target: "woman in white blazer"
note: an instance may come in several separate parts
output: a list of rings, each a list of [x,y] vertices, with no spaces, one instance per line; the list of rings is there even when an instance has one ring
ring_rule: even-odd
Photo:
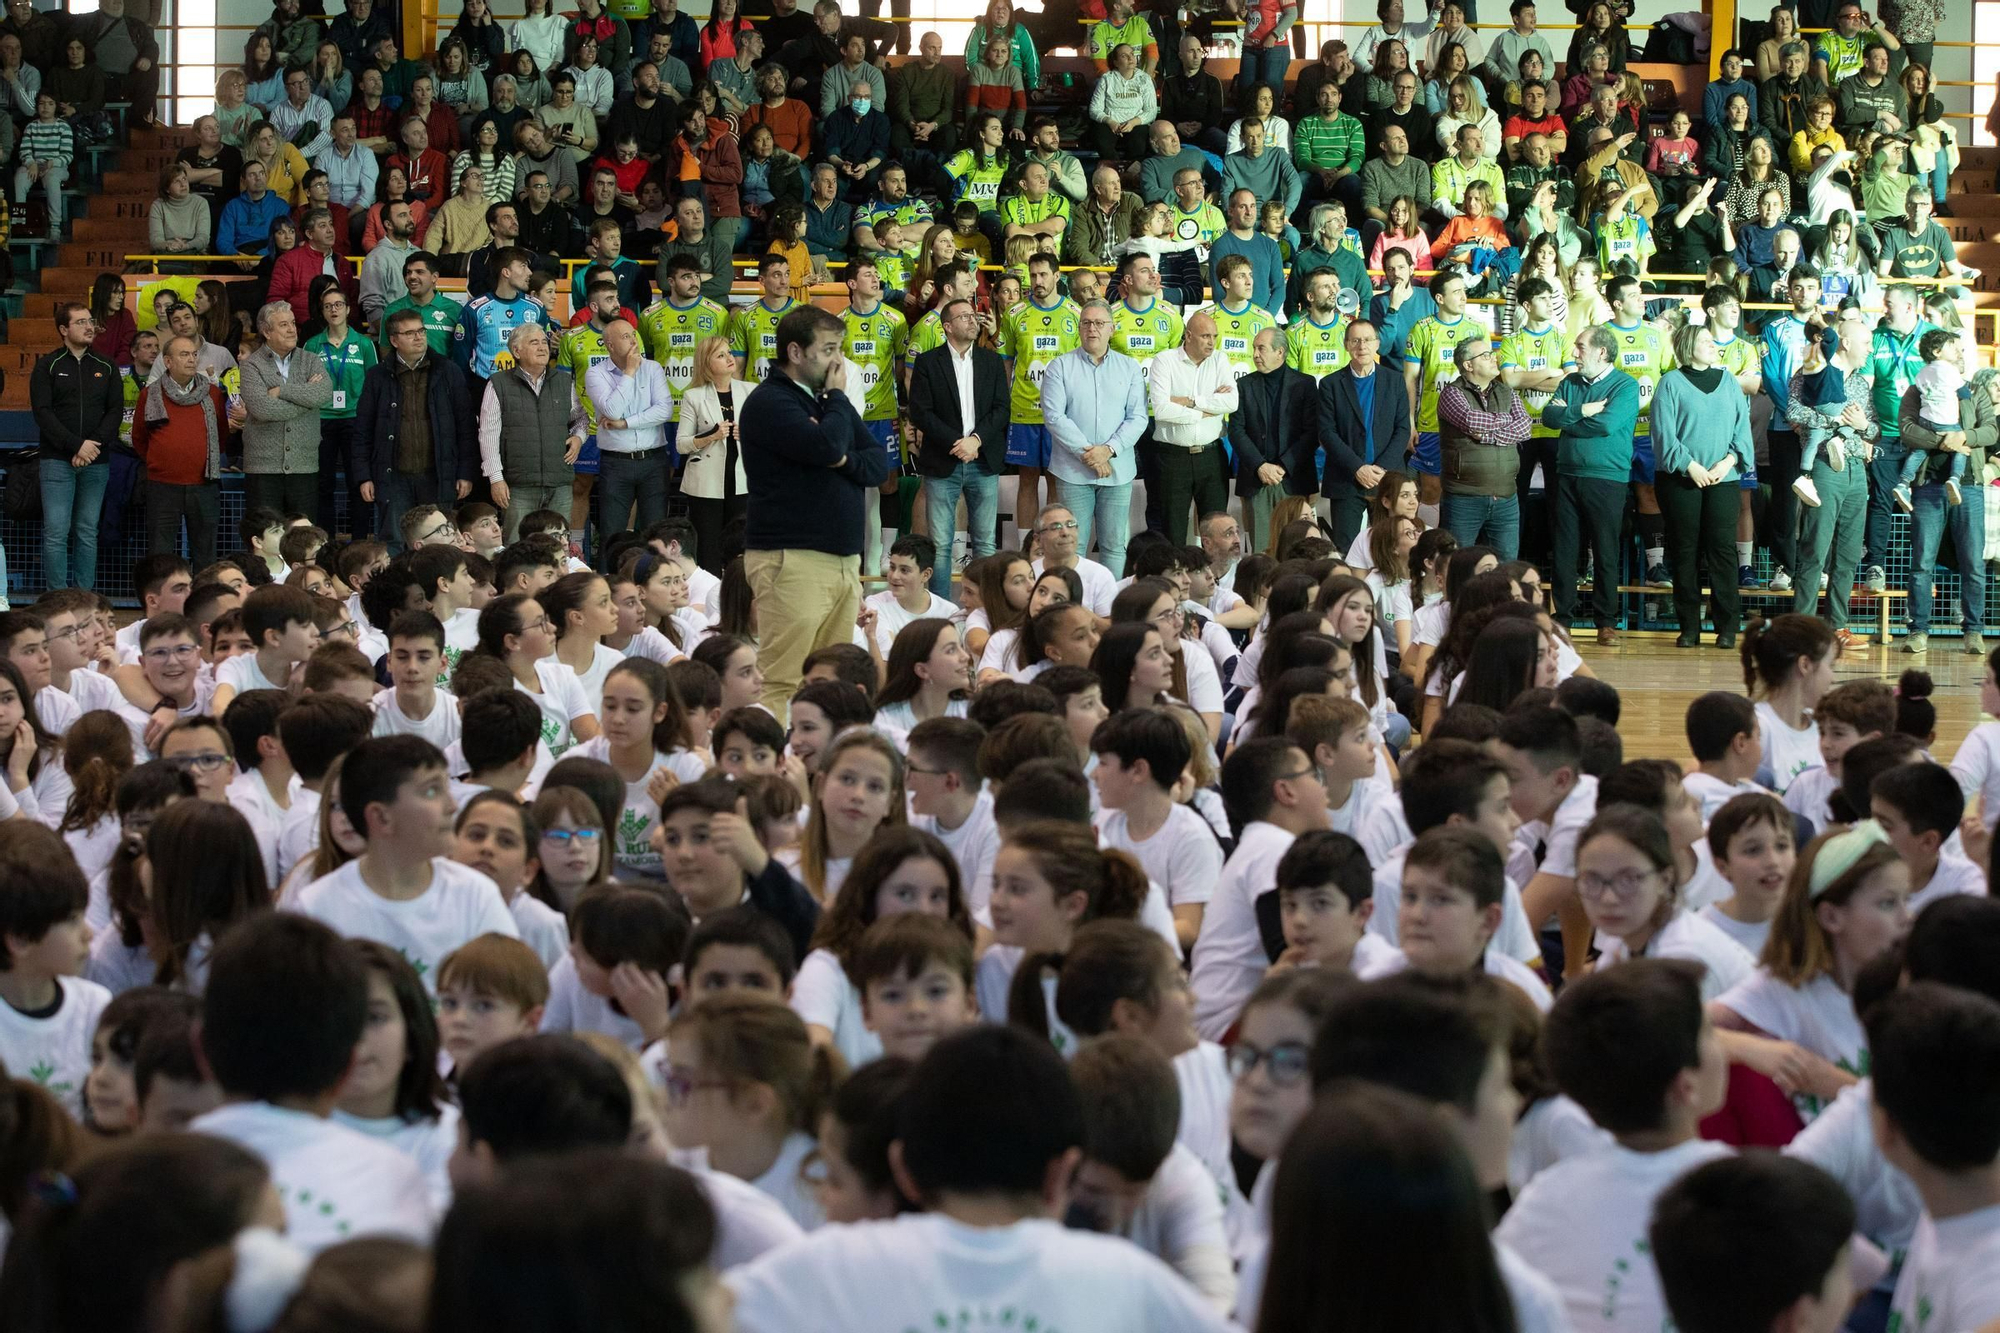
[[[747,484],[736,428],[737,417],[755,385],[735,377],[735,359],[728,338],[712,335],[697,346],[688,390],[680,398],[677,449],[686,461],[680,489],[687,499],[698,542],[697,559],[705,568],[718,561],[725,526],[745,513]]]

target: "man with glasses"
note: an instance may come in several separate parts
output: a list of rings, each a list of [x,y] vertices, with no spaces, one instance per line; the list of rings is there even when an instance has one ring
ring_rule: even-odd
[[[0,612],[0,649],[22,677],[42,725],[51,735],[61,737],[81,715],[81,709],[67,694],[52,688],[53,676],[50,650],[43,618],[28,611]]]
[[[204,715],[179,720],[168,731],[160,743],[158,757],[184,772],[193,780],[199,800],[228,804],[228,788],[237,776],[228,736],[219,720]]]
[[[1059,502],[1074,515],[1078,526],[1077,551],[1088,551],[1094,532],[1105,568],[1122,572],[1129,533],[1132,488],[1137,475],[1137,443],[1148,424],[1145,378],[1136,359],[1110,349],[1114,318],[1109,304],[1096,299],[1085,304],[1078,317],[1080,347],[1055,358],[1046,368],[1041,385],[1042,408],[1052,443],[1050,466]],[[1181,506],[1181,533],[1175,544],[1185,544],[1186,511]],[[1174,513],[1167,513],[1171,532]]]
[[[1239,406],[1235,371],[1218,347],[1217,318],[1205,309],[1187,320],[1182,345],[1162,352],[1149,363],[1146,376],[1158,447],[1166,534],[1173,545],[1187,545],[1190,502],[1201,515],[1227,508],[1228,498],[1226,466],[1220,444],[1228,418]]]
[[[386,321],[392,355],[365,372],[349,474],[359,478],[362,500],[380,505],[381,531],[390,537],[392,554],[400,553],[407,539],[403,516],[415,505],[444,503],[447,495],[461,500],[470,493],[477,455],[473,410],[465,372],[428,345],[425,318],[413,308],[393,312]]]
[[[1117,590],[1117,578],[1107,567],[1082,555],[1079,539],[1079,523],[1073,511],[1061,504],[1051,504],[1043,509],[1034,521],[1036,549],[1041,553],[1032,566],[1037,577],[1048,569],[1070,568],[1076,571],[1082,586],[1084,604],[1099,618],[1100,626],[1107,624],[1111,605]]]
[[[240,429],[248,417],[240,401],[232,406],[222,387],[199,372],[200,339],[174,335],[162,355],[166,373],[142,390],[135,404],[132,432],[133,451],[146,466],[146,506],[149,553],[176,554],[184,523],[193,565],[204,567],[214,562],[220,509],[222,453],[228,430]]]
[[[1867,51],[1880,45],[1891,52],[1900,51],[1902,44],[1886,24],[1870,28],[1868,15],[1857,3],[1843,3],[1836,10],[1832,29],[1819,34],[1814,50],[1812,68],[1814,73],[1829,89],[1862,70]]]
[[[1529,437],[1530,423],[1521,398],[1503,379],[1493,344],[1482,335],[1461,340],[1452,351],[1456,377],[1442,386],[1437,395],[1441,453],[1448,482],[1442,500],[1441,525],[1452,531],[1460,546],[1489,544],[1504,562],[1517,558],[1521,518],[1517,494],[1521,444]]]
[[[923,479],[931,535],[940,553],[932,574],[931,590],[942,597],[950,594],[957,503],[962,495],[967,505],[970,555],[976,560],[995,552],[999,473],[1004,469],[1010,391],[1004,362],[998,354],[977,344],[981,320],[972,300],[952,296],[938,312],[944,343],[913,358],[910,388],[910,420],[921,436],[914,466]]]

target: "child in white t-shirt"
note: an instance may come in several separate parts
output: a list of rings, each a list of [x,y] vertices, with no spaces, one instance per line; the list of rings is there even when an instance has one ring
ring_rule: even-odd
[[[1730,883],[1732,896],[1700,908],[1701,916],[1733,939],[1754,957],[1761,955],[1795,865],[1795,824],[1790,810],[1766,792],[1739,795],[1724,804],[1709,821],[1706,836],[1714,869]]]
[[[604,732],[571,750],[576,756],[608,763],[625,783],[624,805],[613,838],[612,851],[619,874],[632,879],[658,881],[665,877],[659,854],[652,845],[660,798],[678,784],[700,780],[708,766],[695,751],[680,695],[669,683],[668,669],[644,658],[625,658],[613,665],[602,682],[601,723]]]
[[[1488,836],[1475,828],[1443,826],[1421,833],[1405,855],[1398,918],[1398,944],[1356,972],[1364,980],[1372,980],[1410,968],[1428,975],[1455,976],[1483,972],[1510,983],[1545,1013],[1552,1001],[1547,987],[1530,967],[1492,944],[1505,916],[1506,873],[1500,854]]]
[[[321,841],[321,808],[331,766],[367,736],[375,718],[370,709],[337,695],[308,695],[287,706],[278,716],[278,737],[300,780],[278,826],[277,859],[279,876],[287,878],[298,864],[310,862]]]
[[[351,937],[373,939],[401,951],[431,987],[441,959],[467,941],[489,931],[518,937],[519,931],[491,878],[451,860],[455,808],[441,751],[418,736],[393,736],[364,740],[347,753],[341,773],[341,805],[366,848],[358,858],[305,887],[298,896],[298,910]]]
[[[1919,419],[1938,435],[1961,431],[1960,403],[1971,394],[1959,365],[1963,349],[1958,331],[1933,327],[1919,338],[1918,350],[1925,364],[1913,382],[1919,398]],[[1906,512],[1913,508],[1912,489],[1932,454],[1914,449],[1902,463],[1893,493],[1896,504]],[[1962,504],[1961,483],[1965,475],[1967,454],[1959,452],[1945,454],[1950,463],[1943,483],[1948,504]]]
[[[542,740],[552,755],[558,758],[574,744],[597,738],[602,728],[574,671],[554,658],[555,631],[539,603],[532,596],[517,594],[500,597],[480,612],[479,653],[498,657],[508,669],[516,688],[529,695],[543,712]],[[451,652],[448,631],[447,656]]]
[[[455,823],[454,860],[492,878],[517,925],[521,938],[546,968],[553,968],[567,953],[571,942],[564,914],[525,888],[540,866],[541,834],[527,808],[509,792],[484,788],[460,806]]]
[[[252,654],[230,658],[215,669],[215,690],[209,707],[216,716],[222,714],[235,694],[255,689],[289,689],[294,669],[306,663],[319,643],[319,634],[313,619],[312,599],[306,593],[282,584],[270,584],[252,590],[241,608],[243,626],[256,650]]]
[[[1382,803],[1396,800],[1391,784],[1375,776],[1377,756],[1368,710],[1351,698],[1322,695],[1300,695],[1291,702],[1285,734],[1311,756],[1327,792],[1329,826],[1334,831],[1357,837],[1372,811]]]
[[[407,734],[420,736],[444,751],[461,738],[461,719],[455,696],[436,685],[444,661],[445,630],[435,617],[425,611],[402,612],[388,627],[388,661],[392,688],[378,692],[372,702],[376,716],[371,735],[382,736]]]
[[[633,888],[613,883],[586,891],[570,911],[571,942],[568,954],[550,971],[550,996],[539,1027],[542,1032],[600,1032],[636,1051],[665,1037],[672,997],[668,979],[679,965],[691,925],[684,908],[658,887]]]
[[[1756,708],[1745,695],[1726,691],[1712,691],[1698,697],[1689,704],[1684,725],[1697,768],[1683,777],[1683,787],[1697,801],[1702,822],[1705,826],[1723,804],[1734,796],[1763,790],[1753,780],[1762,761],[1760,731]]]
[[[959,610],[954,603],[930,590],[937,554],[935,544],[928,537],[912,534],[899,537],[890,549],[884,568],[886,589],[865,599],[865,605],[875,611],[874,637],[880,653],[885,660],[896,635],[908,624],[919,618],[955,619]]]
[[[467,1069],[485,1052],[508,1041],[536,1034],[550,992],[544,962],[522,941],[498,934],[487,934],[470,941],[446,957],[438,967],[436,1019],[440,1048],[458,1074]]]
[[[1886,735],[1895,730],[1898,699],[1887,682],[1873,678],[1845,681],[1827,691],[1813,709],[1822,765],[1801,772],[1782,796],[1787,809],[1811,822],[1814,830],[1824,832],[1833,821],[1830,796],[1840,786],[1844,754],[1858,742]]]
[[[1598,807],[1598,779],[1581,772],[1582,747],[1574,719],[1553,706],[1510,710],[1490,747],[1507,768],[1510,804],[1521,822],[1515,833],[1509,855],[1509,875],[1522,886],[1522,903],[1530,922],[1543,922],[1572,900],[1575,891],[1577,838]],[[1563,941],[1566,976],[1580,974],[1586,963],[1590,938],[1564,916]]]
[[[457,1141],[458,1110],[450,1101],[439,1071],[439,1032],[430,997],[412,965],[395,950],[372,940],[352,942],[367,971],[369,1018],[332,1116],[334,1122],[386,1143],[409,1156],[422,1171],[435,1208],[441,1213],[449,1206],[451,1191],[446,1167]]]
[[[1988,721],[1975,726],[1962,742],[1951,763],[1951,770],[1989,830],[2000,820],[2000,721]],[[1996,666],[2000,666],[2000,654],[1991,654],[1982,672],[1979,709],[1985,716],[2000,718],[2000,675],[1996,675]]]
[[[1871,786],[1871,814],[1908,870],[1909,910],[1913,916],[1938,898],[1955,893],[1985,894],[1988,890],[1984,869],[1966,858],[1944,850],[1943,844],[1955,833],[1964,810],[1964,797],[1950,771],[1931,761],[1900,764],[1877,775]]]
[[[14,818],[0,824],[0,950],[6,965],[0,972],[0,1061],[13,1077],[33,1080],[57,1099],[72,1116],[82,1117],[84,1085],[91,1069],[91,1042],[111,992],[82,976],[90,955],[91,932],[84,919],[89,894],[86,880],[59,835],[40,822]]]
[[[1767,774],[1769,788],[1782,797],[1796,777],[1821,762],[1813,710],[1834,683],[1834,665],[1842,649],[1839,641],[1824,620],[1790,612],[1765,622],[1754,617],[1744,633],[1742,651],[1747,676],[1753,680],[1752,698],[1761,690],[1764,697],[1756,703],[1763,757],[1760,775]]]
[[[863,1018],[868,1030],[877,1037],[884,1055],[914,1062],[921,1059],[940,1039],[980,1020],[972,995],[974,969],[972,939],[964,927],[946,918],[915,912],[906,912],[879,920],[862,936],[848,973],[861,998]]]
[[[1119,713],[1097,727],[1090,744],[1098,761],[1093,776],[1103,813],[1099,826],[1101,845],[1134,855],[1152,881],[1167,890],[1183,951],[1191,949],[1199,933],[1206,902],[1213,896],[1224,861],[1222,848],[1205,820],[1191,807],[1177,802],[1172,793],[1193,756],[1187,732],[1173,716],[1161,709],[1135,709]]]
[[[956,860],[969,912],[983,917],[991,895],[993,862],[1000,838],[993,816],[993,798],[979,775],[977,760],[985,729],[967,719],[946,717],[927,719],[910,732],[906,773],[911,826],[935,835]]]
[[[1298,836],[1276,866],[1276,886],[1285,950],[1273,967],[1274,976],[1292,967],[1316,967],[1357,974],[1383,963],[1397,951],[1385,938],[1366,929],[1374,907],[1372,868],[1358,843],[1345,834],[1314,829]]]

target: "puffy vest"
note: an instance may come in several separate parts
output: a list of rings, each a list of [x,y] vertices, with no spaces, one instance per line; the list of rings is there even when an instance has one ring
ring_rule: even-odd
[[[553,486],[573,479],[573,469],[564,462],[570,417],[570,406],[574,392],[571,372],[551,364],[546,372],[541,392],[538,396],[518,369],[503,371],[488,381],[500,405],[500,450],[504,477],[510,486]]]

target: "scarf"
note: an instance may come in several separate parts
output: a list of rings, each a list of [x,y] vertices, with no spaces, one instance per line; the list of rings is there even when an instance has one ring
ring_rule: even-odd
[[[199,404],[202,411],[207,444],[207,453],[203,475],[204,481],[216,481],[220,479],[221,463],[220,433],[211,390],[214,384],[198,371],[185,391],[178,388],[167,373],[146,388],[144,406],[145,419],[152,423],[164,423],[168,417],[166,401],[185,408]]]

